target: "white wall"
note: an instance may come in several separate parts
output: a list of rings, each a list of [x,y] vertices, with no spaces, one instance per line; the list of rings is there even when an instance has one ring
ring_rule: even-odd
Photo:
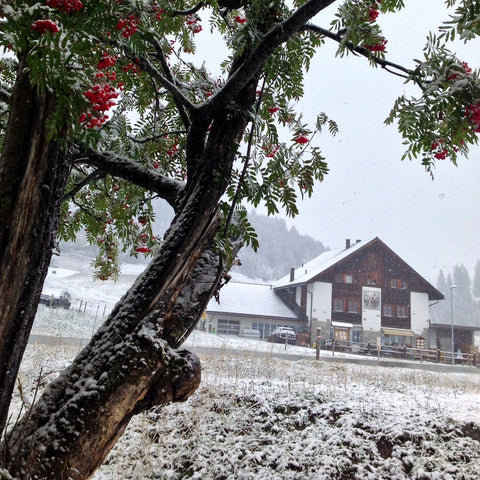
[[[308,285],[308,290],[313,292],[313,300],[312,317],[317,319],[320,322],[326,322],[331,320],[332,298],[332,283],[316,282]],[[310,305],[308,302],[307,307],[307,315],[310,316]],[[312,295],[307,295],[309,303]]]
[[[300,306],[301,304],[301,293],[302,291],[301,286],[297,286],[295,290],[295,300],[296,304]]]
[[[410,297],[411,326],[411,328],[415,333],[420,334],[424,328],[428,328],[429,312],[429,301],[427,293],[411,292]]]
[[[376,331],[380,331],[381,327],[381,314],[382,310],[381,295],[381,288],[372,287],[368,286],[369,287],[362,287],[362,321],[364,330]],[[367,306],[365,300],[365,296],[375,294],[379,300],[378,305],[374,308]]]

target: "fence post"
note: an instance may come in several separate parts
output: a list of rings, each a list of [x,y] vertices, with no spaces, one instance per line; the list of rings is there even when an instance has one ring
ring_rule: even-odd
[[[317,336],[316,343],[316,360],[319,360],[320,356],[321,338],[321,336]]]

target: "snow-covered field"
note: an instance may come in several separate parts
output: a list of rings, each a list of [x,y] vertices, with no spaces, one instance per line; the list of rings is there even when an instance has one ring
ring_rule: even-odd
[[[187,402],[173,405],[137,416],[95,476],[94,480],[154,479],[285,480],[386,480],[415,479],[446,480],[478,480],[480,476],[480,373],[442,373],[403,368],[387,368],[380,365],[358,365],[342,362],[315,361],[313,349],[287,346],[287,352],[307,355],[311,358],[295,361],[277,358],[273,354],[285,351],[285,346],[256,341],[221,337],[194,331],[186,343],[187,347],[212,347],[212,353],[201,355],[203,374],[201,386]],[[69,289],[74,301],[71,310],[52,309],[40,305],[32,334],[89,338],[111,308],[143,267],[128,265],[118,284],[90,281],[91,272],[76,263],[58,268],[48,278],[45,290],[51,292]],[[32,343],[28,346],[19,378],[25,400],[32,399],[37,383],[41,386],[54,377],[77,353],[81,344],[50,346]],[[20,409],[21,401],[17,391],[13,405],[16,412]],[[235,355],[237,350],[249,350],[252,354]],[[332,353],[322,351],[322,358]]]
[[[137,417],[94,478],[100,480],[123,478],[134,479],[306,479],[370,480],[429,479],[479,479],[480,451],[480,430],[477,424],[464,423],[466,419],[479,420],[479,378],[456,375],[451,377],[399,370],[395,371],[344,364],[327,364],[310,361],[292,362],[270,358],[262,359],[236,358],[227,355],[203,358],[204,380],[197,393],[186,404],[177,404]]]
[[[103,465],[94,476],[95,480],[150,479],[250,479],[341,480],[358,479],[385,480],[414,479],[449,480],[479,480],[480,472],[480,375],[469,373],[442,373],[349,364],[310,360],[294,361],[276,358],[271,354],[285,346],[245,340],[231,340],[195,331],[188,344],[225,348],[220,353],[201,356],[203,368],[202,382],[197,392],[185,403],[172,405],[136,417]],[[68,363],[80,347],[30,344],[25,355],[20,380],[25,396],[32,398],[36,383],[43,385]],[[262,344],[265,355],[237,356],[229,347],[260,350]],[[15,411],[21,406],[18,393],[15,398]],[[288,347],[294,353],[298,347]]]

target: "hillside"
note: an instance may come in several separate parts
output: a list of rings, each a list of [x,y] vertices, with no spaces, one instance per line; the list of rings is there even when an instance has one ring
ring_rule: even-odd
[[[249,218],[251,223],[257,233],[260,246],[256,253],[252,248],[245,246],[238,255],[242,265],[234,268],[234,273],[240,274],[250,278],[268,282],[277,280],[287,274],[291,267],[298,267],[324,252],[327,248],[320,242],[307,235],[301,235],[294,227],[288,228],[284,219],[257,214],[255,211],[250,211]],[[53,263],[57,263],[65,268],[73,268],[66,258],[80,254],[93,260],[96,253],[96,248],[89,245],[84,235],[80,233],[75,243],[61,244],[62,255],[58,258],[54,258]],[[155,234],[161,237],[168,226],[168,221],[171,211],[167,210],[163,206],[158,209],[154,225]],[[120,257],[123,263],[146,264],[148,260],[143,258],[135,259],[124,254]],[[66,267],[65,261],[69,263]]]
[[[246,246],[238,253],[242,265],[233,269],[248,277],[265,281],[277,280],[287,274],[291,267],[298,267],[324,252],[327,248],[319,241],[315,240],[311,236],[302,235],[293,227],[289,229],[284,219],[277,218],[260,215],[253,211],[249,213],[250,222],[257,232],[260,246],[257,252]]]

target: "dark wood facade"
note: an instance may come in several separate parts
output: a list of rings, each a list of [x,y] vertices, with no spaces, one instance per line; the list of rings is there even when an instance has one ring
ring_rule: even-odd
[[[443,299],[443,295],[413,269],[379,239],[375,239],[359,247],[351,247],[352,253],[348,255],[348,249],[340,254],[338,261],[311,278],[301,286],[302,290],[301,299],[306,297],[307,283],[319,282],[330,283],[332,288],[331,321],[346,323],[361,327],[362,323],[363,311],[367,302],[377,302],[381,317],[381,327],[410,330],[412,326],[411,317],[411,292],[426,293],[431,301]],[[373,292],[373,296],[366,298],[365,291]],[[302,302],[303,311],[308,314],[305,309],[306,302]],[[294,289],[290,289],[291,294],[294,295]]]

